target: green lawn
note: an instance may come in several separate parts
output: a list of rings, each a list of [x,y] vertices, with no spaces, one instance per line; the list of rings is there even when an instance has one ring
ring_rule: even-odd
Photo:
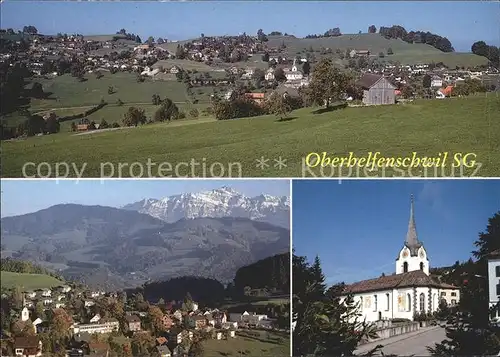
[[[225,356],[235,356],[233,357],[244,356],[246,357],[251,356],[257,357],[270,356],[288,356],[290,352],[290,338],[284,333],[279,334],[272,332],[257,331],[261,336],[252,336],[242,331],[237,331],[236,337],[232,338],[219,340],[212,339],[203,341],[205,355],[210,357]]]
[[[1,271],[1,286],[7,288],[12,288],[16,286],[20,286],[24,290],[33,290],[41,288],[48,288],[61,285],[64,283],[55,278],[47,275],[41,274],[32,274],[9,272],[5,271]]]
[[[500,107],[500,97],[490,94],[481,96],[440,100],[418,101],[412,104],[388,106],[348,108],[315,115],[311,107],[292,112],[290,120],[280,122],[273,116],[213,122],[200,121],[190,121],[193,125],[154,124],[132,129],[104,132],[98,134],[75,136],[69,133],[63,133],[3,143],[3,177],[21,177],[24,162],[49,162],[53,171],[56,163],[65,162],[80,168],[86,162],[83,177],[115,176],[130,177],[140,175],[140,164],[134,164],[131,171],[129,165],[140,162],[144,171],[142,176],[199,176],[204,174],[208,176],[239,175],[246,177],[308,177],[318,176],[339,177],[338,169],[324,168],[307,169],[302,161],[310,152],[325,152],[337,156],[347,155],[352,151],[357,157],[364,157],[370,152],[380,151],[383,157],[408,156],[414,151],[420,156],[436,156],[442,152],[449,152],[447,166],[442,170],[428,172],[427,176],[451,176],[452,156],[456,153],[476,153],[476,162],[481,163],[479,171],[475,168],[466,169],[462,175],[491,176],[500,176],[500,122],[497,117]],[[384,176],[422,176],[422,169],[400,172],[387,167]],[[270,166],[263,169],[256,167],[256,160],[262,157],[269,159]],[[359,176],[381,176],[382,168],[377,172],[359,172]],[[286,160],[286,167],[275,167],[275,161],[280,157]],[[187,163],[192,160],[199,164],[193,171]],[[357,174],[344,168],[341,176]],[[158,164],[168,162],[171,166],[163,164],[162,171],[158,171]],[[100,165],[107,162],[115,163],[114,174],[110,164]],[[27,175],[34,174],[33,168],[28,168]],[[71,171],[69,175],[76,178],[75,172]],[[459,170],[455,169],[455,177],[459,176]],[[120,174],[117,163],[122,163]],[[151,169],[148,174],[148,158]]]
[[[75,78],[69,75],[65,75],[50,79],[37,79],[43,86],[44,91],[53,93],[50,98],[55,99],[32,99],[30,111],[36,112],[56,108],[67,108],[89,106],[95,106],[103,99],[109,103],[115,103],[119,99],[125,103],[151,103],[153,94],[158,94],[162,98],[168,97],[175,102],[186,102],[189,98],[186,92],[186,86],[182,83],[175,81],[153,81],[149,79],[141,83],[136,81],[137,75],[124,72],[118,72],[114,74],[104,71],[101,72],[105,76],[97,80],[94,74],[86,74],[85,76],[88,80],[84,82],[80,82]],[[114,94],[108,94],[108,86],[113,86],[115,90]]]

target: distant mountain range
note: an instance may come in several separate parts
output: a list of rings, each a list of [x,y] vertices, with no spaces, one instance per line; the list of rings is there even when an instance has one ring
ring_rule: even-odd
[[[223,217],[237,217],[266,222],[282,227],[288,228],[290,215],[290,202],[288,196],[278,197],[263,194],[255,197],[248,197],[226,186],[219,189],[198,193],[188,193],[157,199],[149,198],[124,206],[123,209],[131,210],[147,214],[165,221],[169,223],[172,223],[184,218],[189,219],[203,217],[210,217],[214,218]]]
[[[134,287],[147,281],[164,279],[188,275],[214,278],[223,282],[232,280],[238,268],[273,255],[288,252],[290,248],[289,215],[289,202],[287,197],[279,198],[264,195],[250,198],[226,187],[220,189],[198,194],[185,194],[158,200],[146,200],[128,205],[121,209],[108,207],[71,204],[58,205],[33,213],[1,219],[2,258],[11,257],[30,261],[60,271],[65,278],[79,280],[89,285],[112,289]]]

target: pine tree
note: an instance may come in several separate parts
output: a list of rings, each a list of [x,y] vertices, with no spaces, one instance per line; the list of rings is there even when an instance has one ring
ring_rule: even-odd
[[[487,269],[487,258],[494,252],[498,251],[500,243],[500,211],[489,220],[486,232],[480,233],[479,238],[475,243],[478,250],[472,253],[478,260],[474,263],[465,264],[466,269],[461,290],[461,296],[457,314],[451,316],[448,322],[451,326],[446,329],[447,340],[437,344],[428,350],[434,355],[441,356],[474,355],[481,356],[498,354],[500,350],[500,326],[490,324],[489,317],[492,310],[498,309],[499,305],[489,308]]]
[[[293,333],[293,343],[294,355],[303,356],[341,356],[352,355],[361,340],[368,337],[375,337],[373,328],[361,321],[357,306],[351,296],[341,297],[342,285],[329,289],[328,294],[325,293],[325,280],[318,256],[312,266],[308,264],[305,257],[293,256],[293,275],[294,279],[293,288],[293,310],[295,326]]]

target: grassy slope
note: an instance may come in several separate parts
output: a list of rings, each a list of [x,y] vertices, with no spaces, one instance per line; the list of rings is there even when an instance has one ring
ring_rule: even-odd
[[[219,340],[211,339],[203,342],[205,353],[208,356],[239,356],[240,352],[246,356],[260,357],[267,356],[284,356],[289,354],[290,348],[290,340],[284,335],[278,335],[270,331],[271,340],[267,340],[267,332],[260,331],[260,337],[254,337],[246,334],[242,331],[238,331],[236,338],[230,338],[227,340]],[[281,336],[283,340],[281,343],[277,343],[275,339]]]
[[[293,121],[279,122],[272,116],[186,125],[158,124],[145,126],[133,129],[76,136],[67,133],[31,138],[21,141],[3,143],[3,173],[5,177],[21,177],[24,162],[64,162],[75,163],[80,166],[86,161],[85,177],[100,177],[100,162],[141,162],[146,165],[148,158],[157,163],[168,161],[173,165],[193,159],[210,164],[216,162],[223,163],[227,169],[230,163],[241,162],[243,177],[286,177],[302,175],[302,158],[311,152],[328,152],[340,156],[352,151],[359,156],[366,156],[369,151],[380,151],[385,157],[410,155],[414,150],[420,155],[436,155],[440,152],[474,152],[483,165],[477,176],[500,176],[500,169],[496,164],[500,159],[500,122],[493,119],[500,108],[500,97],[490,96],[424,101],[406,105],[352,108],[315,115],[310,107],[292,113]],[[263,170],[256,167],[256,160],[262,156],[269,158],[271,166]],[[273,160],[280,156],[287,160],[287,167],[280,170],[274,167]],[[437,176],[450,175],[450,166]],[[185,168],[176,175],[192,175]],[[412,175],[422,175],[419,170],[413,169]],[[389,176],[395,172],[388,168],[385,175]],[[130,176],[128,168],[121,175]],[[233,176],[237,174],[236,166],[233,166]],[[151,176],[159,175],[154,169]],[[201,175],[201,168],[194,174]]]
[[[151,103],[153,94],[159,94],[162,98],[167,96],[174,101],[179,102],[185,102],[188,98],[186,92],[185,84],[174,81],[152,81],[148,79],[146,82],[140,83],[136,81],[137,75],[124,72],[119,72],[113,75],[108,72],[103,72],[104,76],[100,79],[96,79],[94,75],[90,74],[86,74],[87,82],[81,82],[69,75],[60,76],[50,80],[40,80],[45,92],[52,92],[55,99],[50,100],[32,100],[31,107],[31,111],[41,111],[45,109],[87,106],[93,106],[99,104],[101,98],[110,103],[115,103],[119,98],[125,103]],[[108,86],[113,86],[115,90],[114,94],[108,94]]]
[[[423,44],[411,44],[399,39],[386,39],[378,34],[347,34],[342,36],[336,37],[313,39],[303,39],[290,37],[274,36],[269,37],[269,46],[278,46],[284,41],[287,53],[293,56],[299,53],[303,53],[311,47],[315,50],[319,50],[323,47],[328,48],[345,50],[346,49],[368,49],[374,54],[381,52],[386,54],[388,48],[392,48],[394,54],[383,59],[385,61],[398,61],[404,64],[413,64],[435,62],[443,62],[451,68],[473,65],[473,66],[487,64],[487,59],[470,53],[444,53],[429,45]]]
[[[48,288],[64,284],[55,278],[47,275],[41,274],[30,274],[1,271],[1,283],[2,287],[11,288],[18,286],[26,290],[32,290],[42,288]]]

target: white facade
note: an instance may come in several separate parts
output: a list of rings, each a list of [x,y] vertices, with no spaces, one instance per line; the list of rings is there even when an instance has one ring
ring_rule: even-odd
[[[443,80],[441,78],[437,77],[433,77],[431,80],[431,87],[435,88],[439,88],[443,86]]]
[[[110,321],[105,323],[89,324],[76,325],[73,327],[73,331],[75,334],[80,333],[86,332],[90,334],[97,333],[110,333],[114,331],[118,331],[119,327],[119,322],[117,321]]]
[[[286,69],[284,70],[287,81],[290,80],[300,80],[304,77],[301,71],[299,71],[296,65],[296,61],[295,58],[291,69]]]
[[[489,306],[490,308],[494,306],[499,303],[500,297],[500,257],[496,257],[488,260],[488,275],[489,297]],[[497,309],[496,314],[492,314],[491,320],[496,321],[500,321],[500,313]]]
[[[274,78],[274,70],[273,68],[269,68],[266,73],[265,76],[265,80],[270,81],[274,80],[275,76]]]
[[[460,293],[459,289],[458,289],[445,288],[440,290],[440,300],[444,300],[449,306],[453,306],[457,305],[460,299]]]
[[[398,258],[396,262],[396,274],[400,274],[412,271],[421,270],[427,275],[429,275],[429,263],[426,252],[423,246],[419,248],[416,256],[412,256],[409,248],[405,246],[401,251]]]
[[[26,321],[29,320],[30,315],[29,310],[25,307],[24,307],[21,312],[21,319],[22,321]]]
[[[367,322],[373,322],[381,320],[388,320],[397,318],[413,320],[415,313],[432,313],[438,310],[439,302],[439,297],[440,289],[432,287],[408,287],[406,288],[381,290],[381,291],[361,293],[355,295],[355,301],[359,306],[359,311]]]

